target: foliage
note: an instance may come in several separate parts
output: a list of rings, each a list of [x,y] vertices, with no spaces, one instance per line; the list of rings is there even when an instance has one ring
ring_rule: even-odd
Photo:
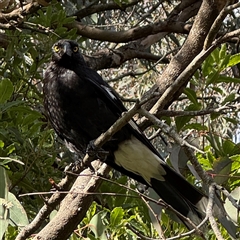
[[[0,72],[0,143],[0,238],[8,240],[15,238],[20,228],[31,222],[44,204],[43,199],[38,195],[20,196],[24,194],[47,192],[51,189],[50,178],[57,182],[62,178],[62,172],[64,168],[71,160],[71,156],[67,153],[66,149],[56,136],[47,121],[43,111],[42,102],[42,80],[46,64],[50,58],[52,44],[60,38],[77,39],[82,48],[83,52],[91,55],[95,52],[108,48],[113,52],[122,44],[114,44],[106,41],[94,40],[78,35],[76,27],[71,29],[67,25],[74,22],[78,16],[73,16],[74,9],[81,10],[80,1],[51,1],[51,4],[41,7],[29,14],[25,15],[21,26],[1,30],[10,40],[7,47],[0,47],[1,61]],[[196,143],[199,149],[203,151],[195,154],[203,167],[214,179],[217,183],[223,185],[239,203],[240,175],[240,151],[238,127],[239,121],[238,107],[240,78],[234,76],[234,69],[239,71],[240,55],[235,50],[235,46],[230,42],[221,46],[213,51],[194,74],[179,99],[169,106],[169,110],[175,112],[185,111],[183,115],[171,117],[164,116],[168,124],[176,128],[181,136],[187,136],[190,143]],[[86,215],[70,239],[79,239],[83,238],[94,239],[139,239],[136,233],[151,238],[158,238],[156,223],[149,206],[138,196],[136,183],[114,172],[110,175],[116,184],[110,187],[109,182],[104,182],[100,187],[99,192]],[[131,59],[119,67],[101,71],[101,73],[120,94],[129,106],[154,84],[163,67],[145,59]],[[108,29],[121,30],[136,26],[145,26],[159,16],[169,14],[162,9],[150,12],[146,19],[142,19],[142,15],[153,8],[151,4],[144,1],[135,5],[136,11],[130,7],[124,12],[120,9],[91,14],[82,20],[85,24],[96,24],[104,26]],[[188,158],[183,153],[180,145],[169,144],[170,153],[169,161],[175,169],[185,175],[188,180],[200,187],[199,177],[188,162]],[[165,51],[171,58],[185,39],[181,34],[170,34],[162,40],[151,46],[151,53],[156,55]],[[169,220],[168,212],[164,211],[157,217],[161,219],[161,225],[166,236],[175,236],[186,232],[185,226]],[[229,214],[234,220],[239,222],[239,216],[237,211],[226,199],[226,208]],[[123,7],[130,1],[115,1],[118,6]],[[216,239],[213,231],[207,232],[208,239]],[[177,5],[176,1],[172,1],[172,5],[167,3],[167,11]],[[225,239],[229,239],[227,232],[221,229]],[[160,138],[155,138],[153,142],[159,145]],[[152,128],[148,133],[154,134],[156,129]],[[209,111],[208,115],[200,113],[205,110]],[[164,135],[168,143],[172,140]],[[181,239],[193,239],[189,236]],[[159,3],[155,1],[156,10]],[[125,188],[118,184],[129,186]],[[236,24],[236,29],[239,23],[232,21]],[[100,194],[112,192],[108,195]],[[45,224],[50,220],[46,219]]]

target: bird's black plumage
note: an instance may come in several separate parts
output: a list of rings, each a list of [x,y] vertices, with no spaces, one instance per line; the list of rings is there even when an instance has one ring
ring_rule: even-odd
[[[77,43],[70,40],[59,40],[53,47],[53,53],[52,60],[45,73],[44,86],[44,103],[47,114],[50,121],[57,134],[77,152],[85,152],[89,142],[95,139],[108,129],[121,115],[126,110],[122,103],[114,91],[101,77],[98,73],[88,67],[78,49]],[[204,214],[204,205],[208,199],[205,196],[167,165],[162,159],[158,152],[141,132],[135,122],[131,121],[117,133],[102,148],[110,153],[105,162],[117,170],[153,188],[163,200],[185,216],[191,218],[193,222],[198,223]]]

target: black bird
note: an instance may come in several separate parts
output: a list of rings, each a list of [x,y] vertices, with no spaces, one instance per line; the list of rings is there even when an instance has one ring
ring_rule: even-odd
[[[115,91],[106,83],[98,73],[88,67],[79,51],[78,45],[75,41],[67,40],[60,40],[52,46],[52,60],[45,73],[44,82],[44,104],[47,115],[52,125],[59,137],[65,141],[70,148],[79,153],[85,152],[90,142],[98,137],[108,129],[126,110]],[[153,188],[161,198],[184,216],[190,218],[196,225],[203,219],[206,205],[208,198],[188,182],[165,163],[158,152],[143,134],[137,125],[134,121],[131,121],[112,137],[102,148],[108,152],[105,162],[113,168],[142,183]]]

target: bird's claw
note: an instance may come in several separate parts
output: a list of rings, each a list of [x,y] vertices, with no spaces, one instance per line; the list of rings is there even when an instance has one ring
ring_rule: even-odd
[[[95,159],[100,159],[101,161],[105,161],[107,157],[109,154],[109,152],[101,148],[96,147],[94,143],[94,139],[93,141],[90,141],[87,147],[86,152],[91,157]]]
[[[82,165],[81,161],[77,160],[75,160],[75,161],[71,163],[67,166],[65,167],[64,172],[70,172],[68,171],[74,172],[78,172]]]

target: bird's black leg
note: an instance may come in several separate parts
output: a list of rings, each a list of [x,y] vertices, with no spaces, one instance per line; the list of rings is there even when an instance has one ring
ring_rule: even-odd
[[[91,140],[93,141],[90,141],[87,147],[86,152],[91,158],[98,159],[104,162],[109,154],[109,152],[101,148],[96,147],[94,143],[95,141],[96,140]]]
[[[76,173],[80,172],[79,171],[82,167],[82,161],[80,159],[82,158],[76,154],[74,154],[72,158],[73,161],[67,166],[65,168],[64,172],[70,171]]]

